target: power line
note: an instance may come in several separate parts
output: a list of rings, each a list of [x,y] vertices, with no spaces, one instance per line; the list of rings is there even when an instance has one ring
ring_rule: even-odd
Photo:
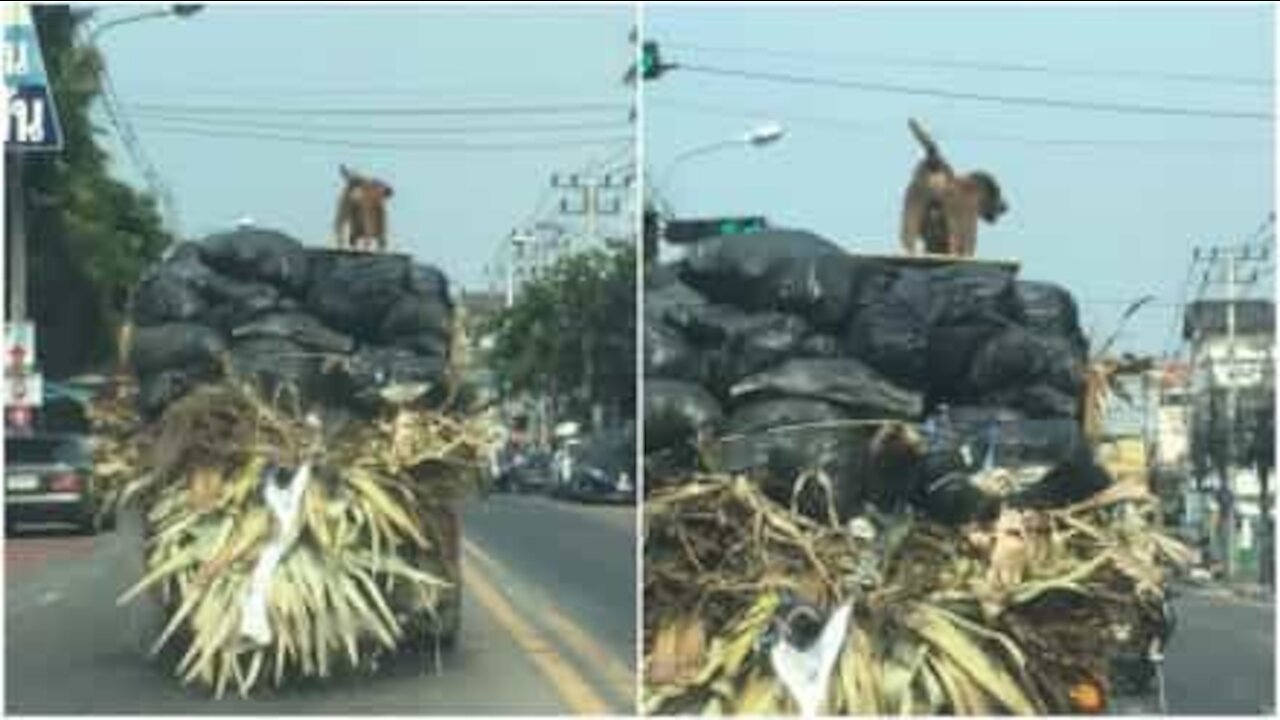
[[[226,129],[273,130],[356,133],[363,135],[430,135],[516,133],[547,133],[588,130],[621,130],[628,127],[628,123],[620,121],[533,124],[442,126],[432,127],[379,126],[366,124],[355,125],[290,121],[260,121],[218,117],[206,118],[177,114],[140,111],[134,114],[139,118],[206,126],[212,129]]]
[[[417,107],[410,106],[394,107],[354,107],[350,106],[328,107],[275,107],[255,105],[195,105],[152,103],[133,103],[128,106],[133,110],[193,115],[230,115],[331,116],[400,116],[553,115],[622,112],[628,108],[625,104],[604,102],[543,105],[496,105]]]
[[[169,223],[174,234],[180,234],[180,225],[176,203],[173,194],[155,167],[147,153],[119,99],[108,64],[104,62],[96,63],[100,85],[102,106],[109,120],[117,132],[117,136],[136,167],[140,172],[159,205],[163,214],[168,216]]]
[[[961,131],[957,132],[935,133],[940,141],[952,137],[976,141],[999,142],[1030,146],[1066,149],[1092,149],[1167,153],[1171,150],[1201,152],[1222,152],[1227,151],[1256,153],[1259,149],[1259,142],[1193,139],[1185,140],[1145,140],[1066,138],[1039,138],[999,133]],[[809,123],[865,132],[902,133],[900,126],[827,116],[797,115],[788,111],[778,112],[758,107],[715,105],[675,99],[656,98],[648,102],[656,106],[666,106],[677,110],[736,118],[741,118],[743,113],[751,113],[793,123]]]
[[[1179,302],[1178,309],[1184,313],[1188,303],[1188,294],[1190,286],[1198,260],[1194,259],[1189,265],[1179,292]],[[1175,311],[1171,320],[1164,347],[1167,353],[1173,352],[1174,340],[1180,337],[1178,330],[1179,313]],[[1178,351],[1182,346],[1182,342],[1178,342]]]
[[[1274,120],[1273,113],[1258,111],[1235,111],[1061,99],[1042,96],[1021,96],[963,92],[890,83],[839,79],[786,73],[753,71],[683,63],[679,66],[685,72],[793,85],[832,88],[870,92],[876,92],[988,103],[1009,106],[1038,107],[1054,109],[1168,117],[1194,117],[1239,120]]]
[[[314,136],[245,131],[214,131],[207,128],[172,124],[146,123],[152,132],[222,139],[243,139],[293,143],[320,146],[417,150],[460,151],[509,151],[577,147],[611,144],[627,139],[619,136],[560,139],[519,143],[473,143],[451,142],[429,143],[394,142],[376,142]]]
[[[1084,77],[1111,78],[1212,84],[1216,85],[1229,84],[1270,88],[1276,84],[1274,78],[1211,73],[1158,71],[1129,69],[1091,69],[1069,68],[1042,64],[999,62],[957,58],[944,59],[858,53],[828,53],[739,46],[709,46],[694,44],[664,42],[668,47],[699,52],[738,54],[857,63],[869,63],[893,66],[911,67]]]

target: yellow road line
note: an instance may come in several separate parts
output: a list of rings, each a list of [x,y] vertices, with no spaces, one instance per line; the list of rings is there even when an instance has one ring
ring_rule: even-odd
[[[606,715],[614,712],[580,674],[528,623],[524,621],[499,590],[478,570],[471,565],[463,563],[463,581],[471,594],[509,634],[524,651],[568,706],[573,713],[586,715]],[[474,553],[474,546],[468,542],[465,547]]]
[[[635,673],[595,641],[587,631],[551,607],[546,607],[544,611],[546,620],[553,630],[576,652],[598,669],[606,676],[616,692],[623,698],[634,698],[636,694],[636,682]]]

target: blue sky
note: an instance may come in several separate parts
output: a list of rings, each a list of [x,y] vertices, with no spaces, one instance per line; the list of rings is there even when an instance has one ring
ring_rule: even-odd
[[[991,170],[1003,187],[1012,210],[995,226],[982,226],[979,255],[1022,260],[1022,278],[1057,281],[1075,291],[1086,327],[1109,333],[1125,303],[1149,292],[1159,300],[1136,315],[1122,341],[1124,347],[1159,351],[1170,347],[1170,331],[1195,244],[1242,241],[1252,236],[1274,207],[1274,122],[1054,109],[767,82],[676,69],[645,86],[646,167],[657,178],[683,150],[734,136],[763,121],[780,121],[789,133],[772,147],[726,149],[680,164],[661,191],[679,214],[765,213],[775,225],[812,229],[855,251],[895,252],[902,191],[920,151],[906,129],[907,117],[921,118],[955,168]],[[761,72],[977,94],[1240,112],[1273,111],[1274,20],[1272,7],[1005,7],[696,7],[650,4],[644,10],[646,37],[660,42],[666,60],[720,70]]]
[[[444,267],[459,283],[472,288],[485,284],[485,269],[513,227],[531,218],[557,219],[571,232],[582,226],[580,216],[557,217],[558,194],[547,190],[552,173],[572,171],[595,159],[616,167],[629,161],[634,130],[628,119],[634,91],[620,82],[633,51],[627,39],[635,19],[632,6],[554,7],[296,6],[210,6],[194,17],[153,19],[106,29],[99,39],[119,95],[150,158],[175,195],[184,233],[199,235],[222,229],[244,215],[315,245],[328,242],[341,162],[385,179],[396,189],[389,215],[393,244]],[[573,112],[397,116],[367,110],[549,106],[576,106]],[[354,147],[226,136],[231,133],[316,138],[328,141],[429,147]],[[140,184],[138,172],[113,142],[118,174]],[[101,7],[99,22],[139,12],[138,5]],[[278,116],[267,110],[323,110]],[[509,149],[534,143],[558,143],[555,147]],[[497,149],[458,149],[462,145],[505,146]]]

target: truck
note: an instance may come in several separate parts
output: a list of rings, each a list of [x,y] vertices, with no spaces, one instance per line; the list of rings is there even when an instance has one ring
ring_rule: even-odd
[[[1161,533],[1140,467],[1131,467],[1132,446],[1121,442],[1118,466],[1101,460],[1093,430],[1117,364],[1098,361],[1108,344],[1090,348],[1071,292],[1055,283],[1018,279],[1019,262],[967,258],[857,254],[809,231],[772,229],[761,232],[700,238],[681,261],[650,267],[646,285],[645,524],[645,711],[657,714],[1090,714],[1159,708],[1162,649],[1174,625],[1163,569],[1186,550]]]
[[[483,417],[456,402],[454,379],[460,376],[452,303],[444,273],[399,254],[308,248],[280,232],[241,228],[176,247],[143,277],[133,297],[129,381],[113,398],[136,412],[102,414],[132,419],[113,431],[128,438],[114,447],[132,452],[133,477],[119,493],[134,513],[143,559],[139,580],[119,598],[122,603],[142,599],[154,635],[149,647],[185,681],[203,684],[220,696],[232,686],[244,695],[269,682],[377,666],[379,656],[406,649],[448,649],[456,643],[461,621],[461,525],[455,501],[478,485],[489,449]]]

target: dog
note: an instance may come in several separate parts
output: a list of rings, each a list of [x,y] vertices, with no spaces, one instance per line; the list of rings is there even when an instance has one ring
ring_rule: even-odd
[[[998,183],[990,173],[977,171],[957,176],[941,154],[936,144],[915,119],[909,119],[909,128],[925,150],[925,157],[917,164],[906,192],[903,208],[900,241],[905,253],[916,254],[916,240],[923,239],[925,252],[965,257],[975,255],[978,218],[994,224],[1008,209]]]
[[[334,225],[334,244],[341,249],[373,250],[385,251],[387,247],[386,201],[394,195],[391,186],[380,180],[359,174],[342,165],[338,168],[345,183],[337,202],[337,209]]]

